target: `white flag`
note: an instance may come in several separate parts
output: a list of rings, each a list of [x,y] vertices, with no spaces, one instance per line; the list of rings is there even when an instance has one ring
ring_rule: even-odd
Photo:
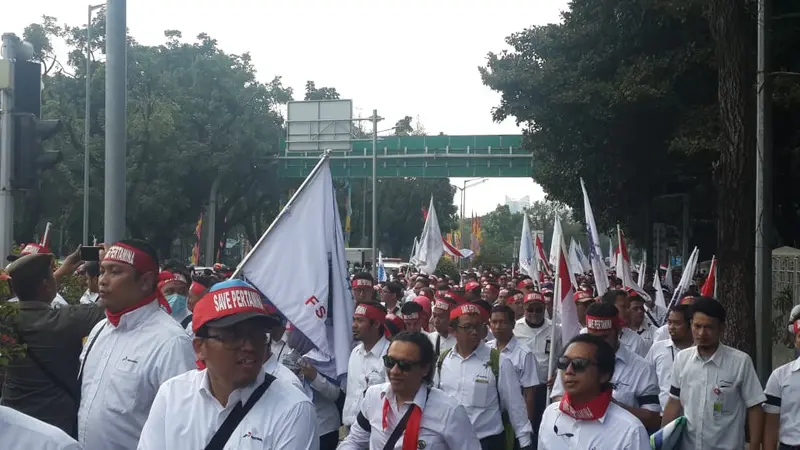
[[[647,264],[647,252],[648,251],[644,250],[642,259],[638,268],[638,275],[637,284],[643,288],[645,283]]]
[[[433,274],[441,257],[444,253],[444,246],[440,229],[433,201],[432,196],[427,216],[420,239],[416,267],[423,273],[429,275]]]
[[[558,263],[560,244],[559,244],[563,239],[563,232],[559,216],[554,213],[553,235],[552,233],[550,252],[548,256],[549,258],[549,262],[551,267],[555,268]]]
[[[580,260],[583,273],[587,273],[591,270],[591,266],[589,261],[586,255],[580,242],[577,242],[578,248],[578,256]]]
[[[666,303],[664,294],[660,279],[660,274],[657,270],[654,276],[653,283],[653,287],[655,291],[655,304],[660,307],[660,309],[666,310]],[[653,324],[659,326],[662,324]]]
[[[328,358],[330,368],[335,367],[335,374],[327,373],[329,377],[334,378],[346,373],[352,346],[352,319],[354,304],[350,289],[342,228],[334,191],[329,158],[325,156],[319,163],[237,269],[280,311],[295,328],[311,341],[316,348],[315,359]]]
[[[523,223],[519,247],[518,260],[520,273],[530,276],[533,279],[538,280],[538,274],[536,268],[534,250],[534,245],[532,240],[528,216],[527,213],[523,213]],[[535,272],[537,276],[533,276]]]
[[[570,269],[573,274],[579,274],[583,273],[582,266],[578,252],[577,244],[574,239],[571,238],[568,253],[569,251],[569,263]]]
[[[584,200],[585,218],[589,243],[589,257],[592,268],[595,284],[598,296],[602,296],[608,289],[608,273],[605,264],[603,260],[599,242],[599,236],[588,195],[583,180],[580,179]]]
[[[378,259],[377,274],[377,281],[380,282],[385,282],[387,281],[387,277],[385,267],[383,260],[382,251],[379,251]]]
[[[413,264],[411,265],[416,265],[417,261],[417,255],[419,246],[419,242],[417,237],[415,237],[413,242],[411,255],[409,259],[409,263]]]

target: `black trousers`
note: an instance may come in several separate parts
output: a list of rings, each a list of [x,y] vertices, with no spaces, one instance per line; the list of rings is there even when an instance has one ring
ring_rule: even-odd
[[[505,440],[504,435],[505,434],[501,433],[496,435],[487,437],[480,440],[482,450],[501,450],[505,448]]]
[[[339,443],[339,434],[338,430],[333,432],[320,436],[320,450],[335,450]]]

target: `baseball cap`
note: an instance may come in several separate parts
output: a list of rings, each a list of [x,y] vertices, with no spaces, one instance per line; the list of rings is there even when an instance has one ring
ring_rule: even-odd
[[[249,284],[238,279],[234,279],[214,284],[195,305],[193,312],[192,327],[195,334],[204,324],[222,328],[229,327],[247,320],[256,319],[263,321],[264,325],[268,327],[280,325],[280,320],[274,316],[269,314],[263,303],[260,293]]]

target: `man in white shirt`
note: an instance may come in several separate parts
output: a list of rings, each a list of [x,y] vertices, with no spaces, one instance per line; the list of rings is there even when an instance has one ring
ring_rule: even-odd
[[[159,279],[158,288],[166,299],[171,311],[170,314],[180,325],[184,329],[191,323],[192,317],[192,312],[188,309],[189,279],[186,275],[173,268],[172,271],[168,270],[163,270],[159,275]]]
[[[349,359],[347,379],[345,386],[345,399],[342,416],[342,421],[345,426],[352,426],[360,409],[361,399],[369,386],[383,383],[385,379],[385,371],[383,367],[382,358],[388,348],[389,343],[384,334],[385,309],[379,303],[361,303],[356,306],[353,317],[353,339],[361,342],[352,351]]]
[[[669,331],[667,322],[665,323],[655,331],[653,335],[653,343],[669,339],[670,337]],[[677,303],[679,305],[692,305],[695,299],[694,295],[686,293]]]
[[[437,356],[443,352],[452,348],[455,344],[455,337],[450,328],[449,313],[450,309],[454,306],[454,302],[447,299],[438,298],[434,303],[432,308],[433,324],[434,330],[428,336],[434,347],[434,351]]]
[[[389,448],[395,450],[407,449],[468,450],[481,450],[481,444],[463,406],[437,388],[430,387],[431,379],[436,362],[436,356],[427,337],[419,333],[402,332],[396,336],[383,360],[389,382],[368,388],[359,413],[350,433],[340,446],[338,450],[360,450],[366,448],[378,449]],[[396,434],[394,443],[388,441]],[[398,426],[405,427],[398,430]],[[403,422],[405,416],[409,417]]]
[[[81,366],[78,377],[81,381],[81,395],[78,416],[78,439],[85,450],[131,450],[135,448],[149,411],[159,387],[170,378],[195,368],[195,358],[191,340],[184,330],[158,304],[166,302],[157,290],[159,268],[154,249],[144,241],[124,240],[113,245],[106,251],[102,261],[99,283],[100,298],[106,307],[107,319],[98,323],[89,334],[81,356]]]
[[[671,384],[672,369],[675,358],[680,351],[693,345],[691,330],[691,311],[689,305],[677,305],[671,310],[667,320],[667,324],[671,338],[666,340],[655,342],[650,349],[645,359],[655,366],[660,391],[659,398],[662,410],[667,406]]]
[[[658,383],[654,367],[643,358],[631,352],[628,348],[621,344],[620,337],[622,330],[616,306],[605,302],[591,304],[587,309],[586,317],[589,334],[603,338],[615,349],[615,368],[612,380],[614,386],[613,395],[614,401],[639,419],[647,429],[655,431],[659,428],[661,423]],[[559,400],[564,392],[564,387],[559,373],[556,378],[551,394],[552,399]]]
[[[628,327],[643,339],[646,348],[649,350],[653,343],[653,336],[656,329],[650,322],[645,319],[646,310],[645,309],[645,299],[643,298],[635,292],[631,292],[629,299],[630,307],[628,317],[629,322]]]
[[[437,369],[434,379],[434,385],[463,405],[478,436],[483,450],[501,449],[506,445],[501,412],[506,411],[517,441],[522,450],[530,449],[532,429],[524,402],[520,393],[520,385],[513,365],[509,359],[503,358],[482,341],[483,330],[486,319],[480,316],[484,313],[477,305],[466,303],[455,308],[450,312],[451,327],[455,332],[457,343],[452,350],[441,355],[437,363]]]
[[[84,263],[81,269],[86,280],[87,284],[87,289],[78,302],[82,304],[93,304],[97,302],[99,298],[99,290],[98,281],[100,272],[99,263],[100,262],[94,261]]]
[[[649,436],[641,422],[632,414],[613,400],[612,393],[616,364],[615,349],[599,336],[580,334],[568,343],[564,353],[557,361],[558,378],[567,381],[567,387],[561,400],[548,406],[544,414],[538,435],[538,450],[604,449],[625,450],[647,450],[651,449]]]
[[[770,376],[765,388],[766,402],[763,406],[765,413],[765,419],[763,449],[772,449],[777,447],[790,449],[800,447],[800,394],[800,355],[796,359],[776,369]],[[800,351],[800,305],[796,305],[790,313],[789,331],[794,337],[794,347]]]
[[[194,347],[197,359],[204,370],[192,370],[167,381],[158,392],[138,443],[138,450],[203,449],[213,443],[212,448],[319,450],[319,443],[316,428],[316,415],[310,399],[284,379],[267,374],[263,368],[269,345],[266,331],[277,322],[264,309],[260,292],[241,280],[230,280],[214,285],[195,306],[193,315]]]
[[[628,327],[628,315],[630,308],[630,303],[627,292],[623,290],[610,290],[601,297],[601,302],[615,306],[618,312],[618,323],[622,326],[618,341],[634,353],[643,358],[645,357],[649,349],[641,337]],[[584,328],[580,333],[586,333],[588,329]]]
[[[533,355],[530,349],[520,343],[513,333],[515,323],[513,310],[505,305],[497,305],[492,308],[490,318],[490,325],[495,339],[486,344],[500,352],[501,357],[509,359],[512,363],[523,395],[528,413],[529,420],[533,423],[536,418],[534,398],[535,387],[543,383],[538,377],[538,373]]]
[[[687,418],[687,426],[683,434],[682,449],[687,450],[701,450],[711,448],[722,450],[741,450],[745,443],[744,427],[746,422],[749,432],[748,450],[760,450],[764,419],[761,406],[766,400],[751,359],[746,353],[721,344],[720,339],[724,329],[726,315],[725,308],[716,300],[705,297],[696,297],[692,306],[692,330],[695,346],[679,352],[674,363],[670,392],[670,398],[664,411],[662,424],[667,425],[681,414]]]
[[[60,429],[10,408],[0,405],[0,434],[3,448],[9,450],[21,450],[25,449],[38,450],[80,450],[81,448],[77,442]]]

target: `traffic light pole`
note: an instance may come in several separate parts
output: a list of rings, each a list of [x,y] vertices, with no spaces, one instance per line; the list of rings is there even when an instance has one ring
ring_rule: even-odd
[[[126,227],[126,102],[127,86],[126,71],[127,51],[126,18],[126,0],[108,0],[106,9],[107,13],[106,36],[106,85],[105,108],[106,119],[105,134],[105,187],[104,210],[104,239],[106,243],[117,242],[125,237]]]
[[[9,69],[10,88],[0,90],[0,257],[4,257],[11,253],[13,238],[14,201],[11,181],[13,170],[12,164],[13,140],[14,129],[12,112],[13,106],[13,98],[12,93],[14,82],[14,72],[13,67],[16,47],[19,43],[19,39],[14,34],[2,34],[2,54],[5,59],[10,62]]]

